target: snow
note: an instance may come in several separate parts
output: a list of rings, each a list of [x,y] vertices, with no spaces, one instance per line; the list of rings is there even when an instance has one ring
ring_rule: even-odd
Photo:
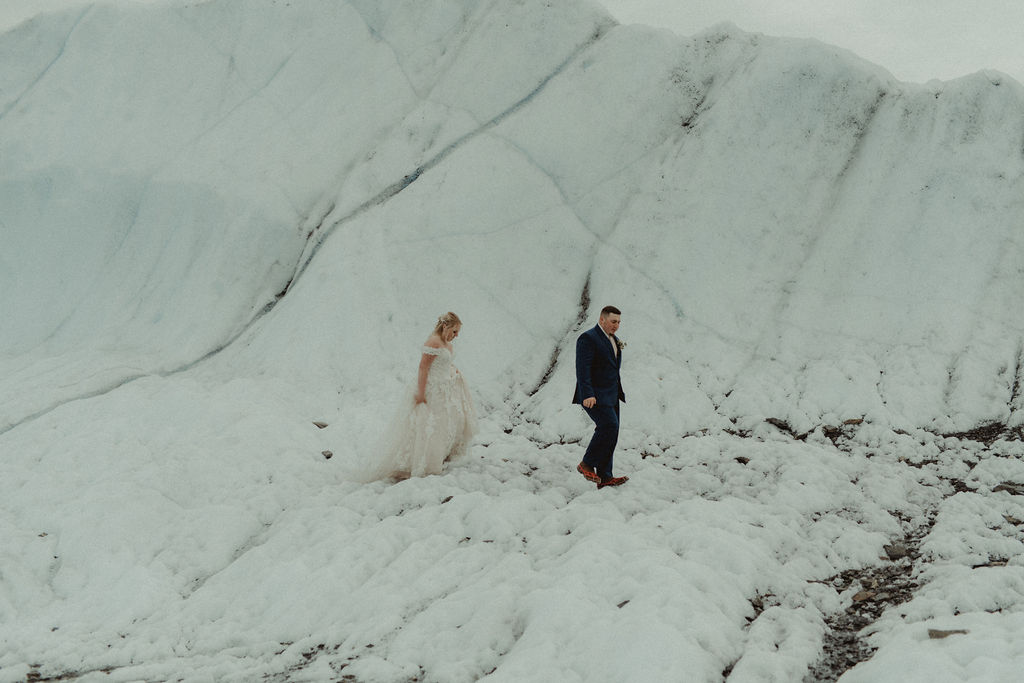
[[[690,38],[614,22],[598,7],[585,3],[328,0],[91,3],[35,18],[0,35],[0,289],[0,682],[70,674],[81,680],[477,681],[799,681],[821,654],[827,619],[853,599],[831,579],[844,571],[887,564],[882,547],[925,525],[913,600],[890,608],[863,635],[877,653],[841,680],[1014,680],[1024,658],[1021,500],[998,485],[1024,481],[1020,440],[981,441],[949,435],[994,422],[1020,427],[1024,323],[1015,312],[1024,288],[1020,216],[1024,207],[1024,89],[1009,78],[986,73],[946,83],[904,84],[847,52],[812,41],[771,39],[722,25]],[[352,479],[416,368],[418,348],[437,315],[450,309],[465,321],[455,357],[480,403],[481,433],[470,457],[439,477],[361,484]],[[573,472],[592,427],[571,401],[574,339],[606,302],[623,309],[625,407],[616,470],[631,477],[624,488],[598,491]],[[936,640],[927,629],[968,631]]]

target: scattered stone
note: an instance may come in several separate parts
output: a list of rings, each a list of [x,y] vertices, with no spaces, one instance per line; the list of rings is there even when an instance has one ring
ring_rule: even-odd
[[[321,451],[324,458],[328,460],[332,458],[333,454],[330,450]]]
[[[969,633],[967,630],[961,629],[946,630],[932,629],[928,629],[929,638],[934,639],[943,639],[952,635],[956,635],[960,634],[965,635]]]
[[[321,421],[314,421],[313,424],[320,429],[325,429],[328,425],[329,424]]]
[[[620,610],[622,608],[630,602],[629,600],[625,600],[617,605],[617,606]]]
[[[1019,526],[1024,525],[1024,520],[1019,519],[1011,515],[1004,515],[1004,519],[1010,524],[1015,526]]]
[[[831,440],[835,445],[839,438],[843,436],[842,430],[840,428],[826,425],[822,427],[822,431],[825,437]]]
[[[742,456],[740,456],[735,458],[735,461],[741,464],[745,465],[749,463],[750,459],[746,457]]]
[[[876,593],[872,591],[860,591],[853,596],[852,600],[855,602],[863,602],[867,601],[872,600],[876,597]]]
[[[905,545],[897,543],[894,544],[882,546],[890,560],[894,561],[908,557],[909,551]]]
[[[843,422],[843,425],[848,426],[859,425],[864,422],[863,418],[851,418],[853,419],[848,419]]]

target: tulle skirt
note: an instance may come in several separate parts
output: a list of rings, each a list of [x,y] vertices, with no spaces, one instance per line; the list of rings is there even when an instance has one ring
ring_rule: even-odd
[[[407,393],[389,424],[362,478],[367,481],[391,478],[400,479],[441,473],[445,463],[465,456],[476,430],[476,414],[469,390],[461,374],[454,370],[438,382],[432,375],[428,380],[424,403],[416,404],[412,390]]]

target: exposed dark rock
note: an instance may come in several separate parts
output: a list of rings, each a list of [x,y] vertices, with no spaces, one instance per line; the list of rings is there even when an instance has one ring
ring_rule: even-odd
[[[1009,493],[1012,495],[1024,495],[1024,484],[1012,482],[1003,482],[992,489],[993,493],[1004,491]]]
[[[885,545],[883,547],[889,559],[895,561],[907,557],[909,552],[907,547],[903,544],[895,543],[896,544]]]
[[[765,422],[790,435],[796,440],[805,440],[809,434],[809,432],[800,434],[796,433],[793,427],[784,420],[772,417],[770,418],[766,418]]]
[[[934,525],[934,513],[925,522],[908,532],[904,538],[884,547],[893,561],[889,564],[846,571],[825,581],[839,591],[845,592],[858,583],[861,589],[853,594],[850,607],[826,620],[829,629],[823,641],[823,653],[818,662],[812,666],[804,679],[804,683],[832,683],[840,678],[846,671],[873,656],[875,650],[867,644],[861,636],[862,630],[877,620],[887,608],[909,601],[919,586],[915,578],[915,563],[920,555],[920,543]]]
[[[1024,429],[1020,427],[1011,428],[1002,423],[994,422],[966,431],[940,434],[945,438],[956,438],[962,440],[968,440],[980,442],[989,445],[1000,439],[1024,440]]]

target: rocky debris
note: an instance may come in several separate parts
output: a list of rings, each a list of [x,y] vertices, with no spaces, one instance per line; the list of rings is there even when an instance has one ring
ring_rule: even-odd
[[[116,670],[115,668],[104,668],[92,671],[76,672],[67,672],[51,676],[43,676],[40,672],[40,666],[35,666],[26,674],[25,683],[54,683],[64,681],[72,681],[87,676],[95,674],[103,674],[108,676]]]
[[[821,428],[823,435],[831,441],[837,448],[841,439],[851,439],[855,431],[853,428],[863,424],[863,418],[853,418],[843,421],[840,426],[824,425]]]
[[[1024,440],[1024,426],[1010,427],[1000,422],[993,422],[967,431],[941,434],[943,438],[953,438],[979,442],[989,446],[996,441],[1001,439],[1012,440]]]
[[[883,546],[885,565],[848,571],[831,578],[829,582],[839,591],[845,593],[854,588],[849,608],[827,619],[829,630],[824,639],[822,657],[808,672],[804,683],[833,682],[855,665],[870,658],[875,652],[859,637],[862,630],[878,619],[886,609],[910,600],[919,586],[914,579],[920,556],[920,543],[933,527],[938,508],[934,508],[929,514],[925,522],[908,532],[905,538]],[[1011,428],[999,423],[991,423],[966,432],[943,434],[939,436],[983,443],[987,447],[999,440],[1024,440],[1024,427]],[[898,462],[920,469],[940,469],[935,473],[946,489],[945,498],[964,493],[974,493],[979,490],[961,479],[941,472],[941,459],[927,459],[916,462],[901,455]],[[1011,495],[1024,495],[1024,483],[1005,481],[992,488],[993,493],[1005,492]],[[1008,564],[1007,558],[991,557],[987,561],[974,567],[1002,567]],[[929,630],[929,638],[942,638],[967,632],[960,630],[945,631]],[[844,435],[839,428],[823,428],[824,434],[836,443]],[[1018,527],[1024,526],[1024,520],[1005,514],[1006,523]],[[969,459],[962,461],[970,471],[978,462]]]
[[[313,421],[313,425],[320,429],[324,429],[329,426],[329,424],[325,422],[321,421]]]
[[[989,559],[989,561],[983,563],[971,565],[972,569],[984,568],[993,567],[1005,567],[1009,564],[1009,560],[1004,558],[996,558],[992,559]]]
[[[989,447],[998,440],[1024,441],[1024,425],[1013,427],[998,422],[994,422],[961,432],[940,433],[936,435],[943,438],[979,442]],[[849,439],[853,437],[855,427],[859,426],[866,421],[862,418],[852,418],[844,420],[840,425],[823,425],[806,432],[798,432],[784,419],[769,417],[765,421],[796,440],[805,441],[811,434],[820,429],[823,435],[838,446],[841,439]],[[741,432],[728,432],[741,436],[748,436]],[[906,435],[904,430],[895,430],[895,433]]]
[[[1024,495],[1024,484],[1013,482],[1003,482],[992,489],[993,493],[1004,491],[1009,493],[1012,495]]]
[[[809,436],[810,432],[802,433],[797,433],[793,427],[787,422],[779,418],[770,417],[765,419],[765,422],[790,435],[796,440],[803,441]]]
[[[970,493],[976,490],[962,480],[960,479],[945,477],[940,476],[940,479],[944,480],[952,487],[953,493],[952,495],[958,493]]]
[[[919,586],[915,578],[915,564],[920,555],[920,543],[934,525],[934,516],[910,531],[903,539],[884,546],[886,563],[878,566],[846,571],[825,581],[839,592],[846,593],[856,587],[847,609],[827,619],[828,630],[823,641],[823,654],[804,679],[804,683],[832,683],[851,668],[873,656],[875,650],[861,638],[861,631],[879,618],[887,608],[909,601]]]
[[[794,440],[804,441],[819,428],[823,435],[838,447],[840,439],[851,439],[854,433],[854,428],[864,423],[864,418],[853,418],[845,420],[838,426],[830,425],[822,425],[810,431],[799,433],[787,422],[779,418],[770,417],[765,419],[765,422],[790,435]]]

